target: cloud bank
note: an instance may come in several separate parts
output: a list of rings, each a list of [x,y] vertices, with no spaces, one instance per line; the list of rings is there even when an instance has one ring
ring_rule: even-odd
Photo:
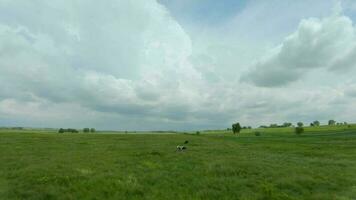
[[[235,21],[245,19],[252,20],[254,16],[246,17],[251,9],[248,5],[245,9],[229,20],[214,31],[206,30],[208,34],[202,35],[194,30],[188,30],[173,17],[168,8],[154,0],[137,1],[121,0],[108,0],[105,4],[93,3],[84,0],[64,1],[55,0],[46,2],[42,1],[31,2],[1,0],[0,8],[0,125],[56,127],[79,127],[94,126],[100,129],[137,130],[177,129],[182,130],[224,128],[237,120],[249,125],[257,125],[277,122],[337,118],[341,120],[353,120],[355,111],[354,95],[356,80],[351,74],[355,71],[356,60],[355,29],[352,19],[342,14],[332,14],[324,18],[310,18],[302,20],[296,30],[286,36],[280,44],[266,46],[264,42],[258,43],[251,41],[247,38],[239,39],[238,35],[245,35],[242,31],[247,23]],[[244,52],[244,47],[253,44],[249,50]],[[243,24],[233,29],[236,23]],[[252,4],[253,11],[257,5]]]
[[[323,68],[327,70],[342,71],[349,71],[355,69],[356,41],[355,29],[351,20],[346,16],[335,15],[321,20],[314,18],[303,20],[298,27],[297,31],[287,37],[267,58],[260,60],[254,65],[254,69],[249,72],[242,80],[250,81],[259,86],[273,87],[274,86],[282,86],[298,80],[307,73],[311,73],[312,69]]]

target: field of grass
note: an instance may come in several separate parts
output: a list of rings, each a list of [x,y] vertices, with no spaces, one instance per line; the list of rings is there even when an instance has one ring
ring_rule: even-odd
[[[286,200],[290,199],[351,200],[356,199],[356,126],[345,126],[306,128],[306,132],[298,137],[291,128],[245,130],[237,137],[226,131],[215,131],[204,132],[200,135],[186,134],[61,134],[31,131],[18,131],[0,130],[0,199],[31,199],[35,200],[48,199],[202,199],[275,199]],[[188,150],[184,152],[176,152],[175,147],[185,141],[189,140]],[[254,136],[256,131],[260,132],[261,136]]]

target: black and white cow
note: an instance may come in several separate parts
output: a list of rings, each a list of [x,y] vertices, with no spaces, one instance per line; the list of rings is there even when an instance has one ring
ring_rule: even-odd
[[[178,145],[176,149],[178,151],[183,151],[187,149],[187,147],[179,145]]]

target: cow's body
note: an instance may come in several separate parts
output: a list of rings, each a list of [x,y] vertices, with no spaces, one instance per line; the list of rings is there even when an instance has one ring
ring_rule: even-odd
[[[177,147],[177,151],[183,151],[187,149],[185,146],[182,146],[178,145]]]

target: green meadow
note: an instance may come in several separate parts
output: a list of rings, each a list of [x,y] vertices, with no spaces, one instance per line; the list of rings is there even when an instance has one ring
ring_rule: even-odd
[[[288,199],[352,200],[356,199],[356,125],[350,126],[332,126],[306,127],[304,134],[296,135],[293,128],[273,128],[244,130],[237,136],[228,131],[202,131],[199,135],[194,133],[173,133],[119,134],[100,132],[94,133],[59,134],[53,131],[19,130],[0,130],[0,199],[31,199],[35,200],[48,199],[171,199],[217,199],[266,200],[271,199],[290,200]],[[176,152],[176,146],[182,144],[188,139],[187,150],[183,152]]]

